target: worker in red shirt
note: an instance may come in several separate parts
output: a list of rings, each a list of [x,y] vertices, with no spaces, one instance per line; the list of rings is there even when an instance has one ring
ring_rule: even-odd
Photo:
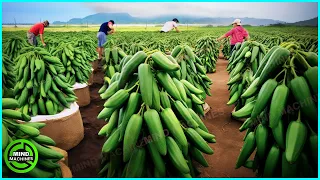
[[[231,52],[232,52],[234,47],[236,44],[237,43],[242,43],[244,39],[249,40],[249,35],[247,31],[241,26],[241,20],[239,19],[235,19],[233,23],[232,22],[233,28],[231,30],[217,39],[219,41],[230,36],[231,36],[230,42],[231,46]]]
[[[43,46],[47,46],[46,45],[43,38],[44,28],[49,26],[49,22],[47,20],[41,23],[38,23],[32,26],[28,32],[27,33],[28,42],[32,45],[37,46],[37,42],[36,38],[40,33],[40,38]]]

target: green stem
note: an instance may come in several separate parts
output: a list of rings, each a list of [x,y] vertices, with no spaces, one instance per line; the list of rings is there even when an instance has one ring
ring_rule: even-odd
[[[300,50],[298,50],[296,51],[304,56],[307,56],[309,54]]]
[[[186,128],[181,124],[180,124],[184,131],[185,130],[186,131],[188,129]]]
[[[150,55],[147,57],[151,56],[151,53],[152,55],[155,51],[156,52],[160,50],[153,50],[148,52],[145,54]]]
[[[144,108],[145,104],[144,102],[141,106],[141,107],[138,113],[136,114],[139,114],[139,116]]]
[[[301,112],[300,109],[298,113],[298,117],[297,121],[300,122],[301,122]]]
[[[160,108],[163,112],[164,109],[160,104]]]
[[[274,79],[275,80],[286,70],[284,69],[279,73],[278,73]]]
[[[286,85],[285,81],[286,82],[287,73],[287,69],[286,68],[284,78],[282,84],[285,85]]]
[[[146,106],[144,105],[141,112],[142,116],[144,113],[144,109],[145,111]]]
[[[138,89],[137,87],[136,93],[138,93],[140,84],[138,84]]]
[[[134,89],[138,84],[139,86],[139,81],[137,81],[134,86],[127,90],[125,91],[129,92]]]
[[[174,102],[176,101],[168,94],[168,97]]]
[[[294,59],[296,58],[292,57],[290,61],[290,65],[291,71],[295,78],[296,76],[297,78],[297,75],[294,68]]]
[[[279,83],[279,84],[283,84],[284,80],[283,78]]]
[[[309,65],[309,64],[301,54],[296,52],[296,56],[299,56],[302,61],[302,63],[306,65],[308,69],[312,67]]]
[[[150,59],[150,54],[149,56],[146,57],[148,58],[146,58],[144,63],[147,64],[149,57]]]

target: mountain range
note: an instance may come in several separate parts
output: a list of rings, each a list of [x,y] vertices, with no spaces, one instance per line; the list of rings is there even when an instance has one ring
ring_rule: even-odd
[[[152,24],[161,24],[165,22],[174,18],[174,17],[179,19],[180,23],[185,24],[201,24],[224,25],[230,25],[235,18],[233,17],[226,18],[222,17],[202,17],[182,15],[167,15],[155,17],[142,18],[138,17],[134,17],[127,13],[99,13],[91,15],[82,18],[73,18],[66,22],[59,21],[55,21],[52,23],[56,25],[67,24],[100,24],[109,20],[112,19],[114,20],[116,24],[143,24],[147,23]],[[286,22],[270,19],[262,19],[254,18],[244,17],[240,18],[243,24],[255,26],[267,25],[274,24],[284,23]]]
[[[295,22],[296,23],[287,23],[287,25],[300,26],[318,26],[318,17],[316,17],[308,20]]]

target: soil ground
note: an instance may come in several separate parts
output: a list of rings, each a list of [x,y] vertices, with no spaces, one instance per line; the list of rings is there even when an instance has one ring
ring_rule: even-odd
[[[206,160],[208,161],[209,167],[200,169],[202,173],[201,173],[200,177],[256,177],[252,170],[242,167],[238,169],[235,169],[235,165],[241,148],[243,144],[243,138],[246,132],[239,132],[239,127],[241,126],[242,122],[235,120],[231,118],[231,113],[234,107],[226,105],[229,99],[229,95],[227,83],[229,78],[226,68],[228,61],[223,59],[218,59],[216,67],[216,73],[208,74],[209,78],[213,81],[211,88],[211,92],[212,96],[207,96],[206,103],[211,107],[210,111],[206,114],[204,122],[209,131],[215,135],[217,143],[209,145],[214,149],[214,155],[205,155]]]
[[[227,106],[226,104],[229,98],[228,88],[226,84],[229,77],[226,71],[227,61],[219,58],[216,68],[216,73],[207,75],[213,80],[213,84],[211,88],[212,97],[207,97],[206,101],[211,108],[211,110],[207,113],[204,121],[209,131],[216,136],[217,143],[209,145],[214,149],[214,155],[205,155],[209,165],[207,168],[199,167],[201,173],[200,177],[255,177],[255,174],[250,170],[243,167],[236,169],[235,168],[236,161],[243,143],[242,139],[246,132],[240,133],[238,129],[243,124],[239,121],[231,119],[232,106]],[[98,92],[99,89],[102,85],[103,73],[98,70],[94,76],[94,84],[90,88],[91,102],[88,106],[80,108],[84,126],[85,135],[83,140],[74,148],[68,151],[69,161],[69,166],[73,174],[73,177],[96,177],[100,162],[100,153],[105,139],[97,135],[99,131],[105,122],[96,118],[98,114],[103,108],[104,101],[100,99]]]

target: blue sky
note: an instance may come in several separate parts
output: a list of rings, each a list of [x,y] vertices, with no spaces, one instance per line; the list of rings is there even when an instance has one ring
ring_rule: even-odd
[[[89,8],[83,3],[32,3],[19,2],[15,3],[2,3],[2,22],[4,23],[13,22],[15,17],[17,22],[22,23],[30,22],[32,23],[37,22],[41,19],[42,20],[47,19],[52,22],[59,20],[68,20],[72,18],[79,17],[83,17],[95,13],[93,9]]]
[[[133,16],[143,17],[164,15],[167,14],[178,14],[211,17],[246,17],[272,19],[290,22],[294,22],[313,18],[318,15],[318,3],[245,3],[239,2],[235,3],[231,2],[193,3],[185,3],[181,2],[177,3],[113,3],[110,2],[106,3],[75,2],[62,3],[47,3],[36,2],[28,3],[17,2],[13,3],[2,3],[2,19],[3,23],[13,23],[15,18],[18,23],[34,23],[40,20],[48,19],[50,22],[57,21],[67,21],[72,18],[81,18],[95,13],[104,12],[123,12],[128,13]]]

